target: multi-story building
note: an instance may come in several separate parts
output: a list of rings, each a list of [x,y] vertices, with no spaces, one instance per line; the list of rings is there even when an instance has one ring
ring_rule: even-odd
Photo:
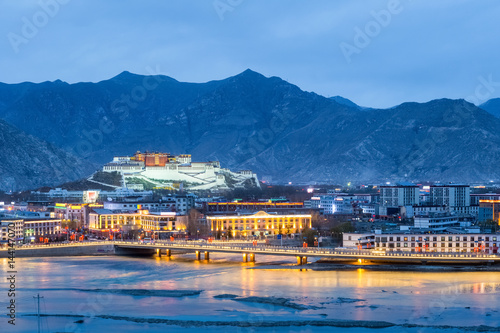
[[[129,210],[146,209],[152,212],[166,211],[175,212],[179,215],[186,215],[190,209],[194,208],[195,204],[195,196],[191,194],[184,195],[179,195],[169,196],[163,197],[160,201],[154,202],[144,202],[140,201],[136,202],[110,201],[106,201],[103,203],[104,209],[115,210]]]
[[[384,234],[368,234],[346,233],[343,235],[344,247],[355,248],[370,248],[378,250],[393,251],[418,252],[441,252],[498,253],[498,247],[500,240],[500,234],[476,234],[472,235],[468,234],[417,234],[413,233],[409,234],[398,233]],[[368,247],[366,244],[372,244]]]
[[[459,207],[470,206],[470,185],[454,184],[447,184],[445,185],[437,184],[430,186],[430,202],[434,205],[443,205],[449,207]]]
[[[392,207],[409,206],[419,205],[420,201],[419,195],[420,193],[419,187],[413,184],[400,184],[393,186],[380,186],[380,206]]]
[[[42,238],[46,238],[53,239],[61,235],[61,219],[54,218],[52,219],[38,219],[28,219],[24,220],[24,236],[25,242],[31,242],[38,241]]]
[[[440,232],[444,231],[449,228],[456,227],[460,227],[460,223],[457,216],[452,216],[448,214],[431,214],[427,216],[414,216],[414,228],[425,229],[434,232]]]
[[[107,209],[94,209],[89,216],[89,227],[91,231],[109,232],[112,231],[122,231],[126,232],[134,230],[142,230],[147,233],[155,233],[159,234],[185,232],[187,223],[178,221],[177,216],[175,212],[150,212],[144,209],[133,212],[129,211],[114,211]]]
[[[130,188],[123,187],[115,189],[114,191],[91,190],[79,191],[70,191],[60,188],[52,189],[48,192],[32,191],[31,194],[39,200],[43,200],[55,202],[78,203],[95,203],[99,201],[114,200],[150,200],[153,194],[152,191],[136,191]]]
[[[88,227],[89,223],[88,220],[90,212],[94,209],[103,207],[103,204],[95,204],[81,203],[77,204],[63,203],[55,203],[53,207],[53,212],[51,215],[52,217],[61,219],[64,222],[75,222],[75,227],[77,228]]]
[[[0,217],[0,243],[7,244],[9,240],[16,243],[22,243],[24,238],[24,220],[16,218],[4,218]],[[12,231],[14,236],[12,238]]]
[[[314,209],[318,209],[322,211],[324,215],[339,214],[352,214],[355,207],[359,207],[371,204],[371,196],[366,194],[352,194],[338,193],[336,194],[320,195],[312,197],[307,203],[307,207]]]
[[[479,205],[478,220],[482,222],[489,220],[492,220],[496,222],[500,225],[500,200],[480,200]]]
[[[229,235],[235,237],[270,236],[280,234],[292,234],[299,233],[305,228],[311,228],[311,214],[286,215],[278,214],[270,214],[263,211],[250,215],[228,215],[222,216],[218,215],[206,216],[207,221],[211,228],[212,234]]]
[[[283,210],[284,209],[301,209],[304,207],[304,203],[300,202],[280,202],[266,201],[252,202],[237,201],[233,202],[202,202],[202,206],[204,211],[208,213],[223,212],[235,212],[240,210],[253,211]]]
[[[481,194],[471,194],[470,197],[470,201],[471,205],[475,205],[479,206],[480,202],[480,200],[500,200],[500,194],[492,193],[485,193]]]

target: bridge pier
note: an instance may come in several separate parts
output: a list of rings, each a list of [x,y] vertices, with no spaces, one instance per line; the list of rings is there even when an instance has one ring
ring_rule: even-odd
[[[253,253],[243,253],[243,262],[255,262],[255,254]]]
[[[303,265],[307,264],[307,257],[303,256],[305,257],[297,256],[297,265]]]
[[[171,250],[170,249],[166,249],[166,255],[167,257],[171,257]]]
[[[198,260],[199,262],[200,258],[200,251],[195,251],[196,256],[196,260]]]
[[[157,257],[161,258],[161,249],[156,249],[156,251]]]
[[[209,253],[210,252],[206,251],[205,250],[204,255],[205,260],[209,260]]]

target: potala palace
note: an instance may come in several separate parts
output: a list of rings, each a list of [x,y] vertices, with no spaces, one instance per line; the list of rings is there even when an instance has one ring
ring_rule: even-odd
[[[184,186],[191,190],[201,190],[224,189],[239,187],[251,187],[260,186],[257,176],[250,170],[244,170],[236,172],[221,167],[219,161],[199,162],[191,162],[191,155],[184,154],[175,156],[168,153],[135,152],[134,156],[124,156],[114,157],[112,162],[106,164],[102,167],[104,172],[120,172],[125,186],[136,189],[151,188],[174,188],[178,186]]]

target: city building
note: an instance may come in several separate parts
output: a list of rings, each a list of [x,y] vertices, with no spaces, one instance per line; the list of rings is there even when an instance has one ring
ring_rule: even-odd
[[[353,214],[356,207],[363,211],[368,210],[372,211],[375,210],[368,207],[372,201],[372,196],[368,194],[355,194],[335,193],[337,194],[320,195],[314,196],[309,200],[304,203],[305,206],[312,209],[317,209],[321,211],[326,215],[339,214]],[[366,205],[365,209],[361,208]]]
[[[10,218],[4,218],[0,217],[0,243],[6,244],[10,241],[14,241],[16,243],[22,243],[24,238],[23,239],[24,229],[24,222],[22,219]],[[14,238],[10,237],[12,234],[12,229],[14,232]],[[11,235],[9,236],[9,232]]]
[[[142,230],[147,234],[154,234],[159,238],[166,238],[167,234],[185,232],[187,224],[184,220],[182,223],[175,212],[150,212],[144,209],[140,209],[136,211],[115,211],[107,209],[95,209],[89,215],[89,230],[96,232],[105,232],[109,233],[121,231],[125,232]]]
[[[89,224],[88,220],[90,212],[94,209],[103,207],[103,204],[89,203],[81,203],[77,204],[65,203],[56,203],[52,206],[53,208],[53,212],[50,217],[58,218],[67,223],[75,222],[75,228],[86,228]]]
[[[457,216],[452,216],[448,214],[436,214],[432,213],[426,216],[414,216],[414,228],[424,229],[433,232],[440,232],[444,231],[449,228],[456,227],[460,227],[460,223]]]
[[[420,201],[420,191],[419,187],[413,184],[399,184],[392,186],[388,185],[380,186],[380,205],[388,207],[413,206],[419,205]]]
[[[207,222],[210,226],[211,230],[213,234],[228,235],[231,237],[271,236],[281,234],[286,235],[299,233],[305,228],[311,228],[311,214],[286,215],[276,214],[270,214],[263,211],[250,215],[228,215],[222,216],[218,215],[206,216]]]
[[[136,202],[108,201],[103,201],[103,208],[111,210],[135,210],[146,209],[152,212],[157,212],[161,211],[170,212],[175,212],[179,215],[187,215],[191,209],[195,207],[195,200],[196,196],[192,194],[187,194],[185,195],[177,195],[162,197],[162,199],[156,202],[145,201],[147,202],[140,201]]]
[[[470,197],[470,201],[471,205],[479,206],[480,202],[480,200],[500,200],[500,194],[492,193],[485,193],[483,194],[471,194]]]
[[[491,220],[495,221],[499,226],[500,224],[500,200],[480,200],[479,205],[478,220],[482,222],[486,221]]]
[[[461,207],[470,206],[470,185],[454,184],[447,184],[445,185],[437,184],[430,186],[429,201],[434,205],[438,205],[450,207]]]
[[[53,240],[60,235],[62,230],[61,225],[61,219],[54,218],[44,219],[38,219],[28,219],[24,220],[24,238],[25,242],[43,241],[39,238],[47,238]]]
[[[438,234],[404,233],[377,234],[373,233],[366,233],[362,234],[354,233],[343,233],[343,246],[348,248],[359,249],[370,249],[388,251],[421,252],[452,252],[475,253],[488,253],[486,254],[498,253],[498,247],[500,239],[500,234],[476,234],[472,235],[466,234],[446,234],[442,233]]]
[[[304,203],[300,202],[277,202],[269,200],[270,201],[248,202],[239,201],[231,202],[202,202],[202,206],[204,211],[208,213],[221,212],[235,212],[239,210],[254,211],[283,210],[281,209],[300,209],[304,207]]]
[[[133,189],[124,187],[114,189],[114,191],[90,190],[80,191],[70,191],[59,188],[49,190],[48,192],[32,191],[31,195],[39,201],[77,203],[93,203],[111,200],[123,200],[134,201],[151,200],[153,195],[153,191],[137,191]]]

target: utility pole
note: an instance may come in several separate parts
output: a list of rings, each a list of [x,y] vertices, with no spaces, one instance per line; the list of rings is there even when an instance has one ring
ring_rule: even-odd
[[[33,296],[34,299],[37,299],[37,315],[38,321],[37,325],[38,329],[38,333],[40,333],[40,298],[44,298],[44,297],[37,294],[37,297]]]

